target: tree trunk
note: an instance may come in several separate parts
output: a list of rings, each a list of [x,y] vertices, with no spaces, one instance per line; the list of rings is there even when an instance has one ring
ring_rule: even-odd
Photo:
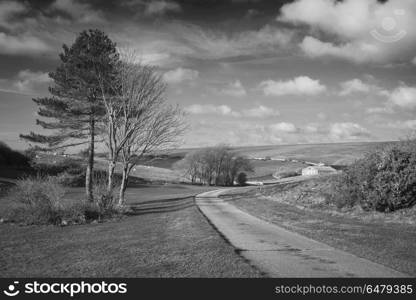
[[[93,202],[94,201],[93,196],[93,175],[94,159],[95,129],[95,125],[94,118],[95,117],[91,116],[90,121],[90,138],[89,155],[87,164],[86,177],[86,184],[85,182],[87,200],[91,202]]]
[[[127,187],[129,171],[129,167],[128,164],[123,166],[122,178],[119,195],[119,200],[118,205],[121,206],[124,204],[125,200],[125,192]]]
[[[111,192],[113,188],[114,182],[113,184],[114,176],[114,175],[116,163],[115,161],[110,161],[108,167],[108,179],[107,188],[107,192]]]

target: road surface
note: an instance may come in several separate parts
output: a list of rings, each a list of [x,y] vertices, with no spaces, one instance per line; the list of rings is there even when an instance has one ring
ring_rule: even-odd
[[[407,277],[407,275],[381,265],[334,248],[285,229],[257,218],[240,210],[218,197],[228,190],[217,190],[200,194],[196,198],[196,203],[202,212],[216,228],[238,251],[256,267],[271,277]]]

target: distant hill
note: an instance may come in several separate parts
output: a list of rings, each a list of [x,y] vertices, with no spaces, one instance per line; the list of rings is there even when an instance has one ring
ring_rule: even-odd
[[[253,158],[269,157],[273,159],[285,158],[286,159],[293,159],[316,163],[322,162],[331,165],[349,165],[357,159],[362,157],[369,150],[394,142],[352,142],[350,143],[338,143],[316,144],[283,145],[260,146],[246,147],[238,147],[234,148],[237,153]]]

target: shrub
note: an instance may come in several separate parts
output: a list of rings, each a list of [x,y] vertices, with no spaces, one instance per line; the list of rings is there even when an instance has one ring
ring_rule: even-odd
[[[243,172],[242,172],[238,174],[237,179],[237,183],[241,186],[245,186],[247,181],[247,174]]]
[[[333,184],[333,190],[331,198],[336,204],[339,207],[360,205],[364,210],[392,211],[413,206],[416,202],[416,147],[411,143],[398,143],[400,144],[390,145],[366,154],[364,158],[358,160],[345,170],[345,172],[337,177]]]
[[[55,223],[59,222],[59,215],[58,211],[63,209],[62,200],[65,192],[64,188],[60,185],[54,177],[44,177],[38,176],[29,178],[18,180],[15,187],[14,187],[9,191],[8,196],[15,205],[10,213],[9,218],[15,221],[30,224],[40,224]]]
[[[106,216],[113,215],[117,210],[117,196],[120,184],[116,177],[114,179],[114,183],[110,191],[107,190],[107,182],[108,178],[106,172],[101,172],[99,173],[94,173],[93,182],[94,182],[93,189],[94,198],[98,207],[100,215]]]
[[[57,177],[49,176],[37,176],[24,179],[18,180],[16,186],[12,188],[7,195],[8,200],[12,203],[5,215],[6,220],[13,222],[25,224],[53,224],[58,225],[79,224],[108,217],[118,213],[118,211],[113,204],[113,198],[104,193],[102,189],[96,187],[96,203],[90,203],[83,199],[64,199],[65,189]]]

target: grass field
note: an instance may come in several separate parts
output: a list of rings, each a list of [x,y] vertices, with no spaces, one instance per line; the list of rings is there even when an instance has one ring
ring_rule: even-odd
[[[301,172],[302,168],[309,166],[307,164],[300,162],[269,160],[265,161],[261,160],[250,160],[255,172],[250,172],[247,174],[250,179],[262,180],[263,179],[273,179],[272,174],[278,175],[283,174],[289,172]]]
[[[283,227],[289,230],[299,233],[337,248],[385,265],[416,277],[416,254],[414,250],[416,246],[416,222],[400,222],[395,216],[385,217],[369,213],[364,213],[360,215],[344,213],[318,208],[308,208],[303,204],[298,206],[295,195],[289,198],[286,193],[286,199],[293,199],[288,201],[274,197],[255,196],[255,191],[245,196],[239,196],[229,202],[235,206],[255,216]],[[412,209],[408,214],[413,214],[413,221],[416,210]]]
[[[215,189],[218,189],[218,187],[211,187],[194,185],[184,184],[150,184],[148,185],[138,185],[133,187],[129,187],[126,191],[126,196],[125,194],[127,204],[137,204],[143,202],[167,199],[173,198],[177,198],[193,196],[200,193]],[[65,197],[73,199],[83,199],[85,196],[85,188],[68,188],[67,192]],[[0,201],[2,200],[0,197]]]
[[[47,226],[19,226],[8,224],[0,224],[1,245],[0,258],[0,277],[148,277],[262,277],[261,273],[253,268],[234,252],[234,248],[225,242],[194,206],[186,209],[174,212],[126,217],[119,221],[65,227]]]
[[[282,158],[303,160],[317,163],[321,162],[333,165],[346,165],[351,163],[356,159],[362,157],[364,153],[370,149],[386,144],[385,142],[363,142],[359,143],[340,143],[318,144],[281,145],[262,146],[244,147],[239,147],[235,148],[235,152],[250,157],[264,157],[268,156],[272,158]]]

